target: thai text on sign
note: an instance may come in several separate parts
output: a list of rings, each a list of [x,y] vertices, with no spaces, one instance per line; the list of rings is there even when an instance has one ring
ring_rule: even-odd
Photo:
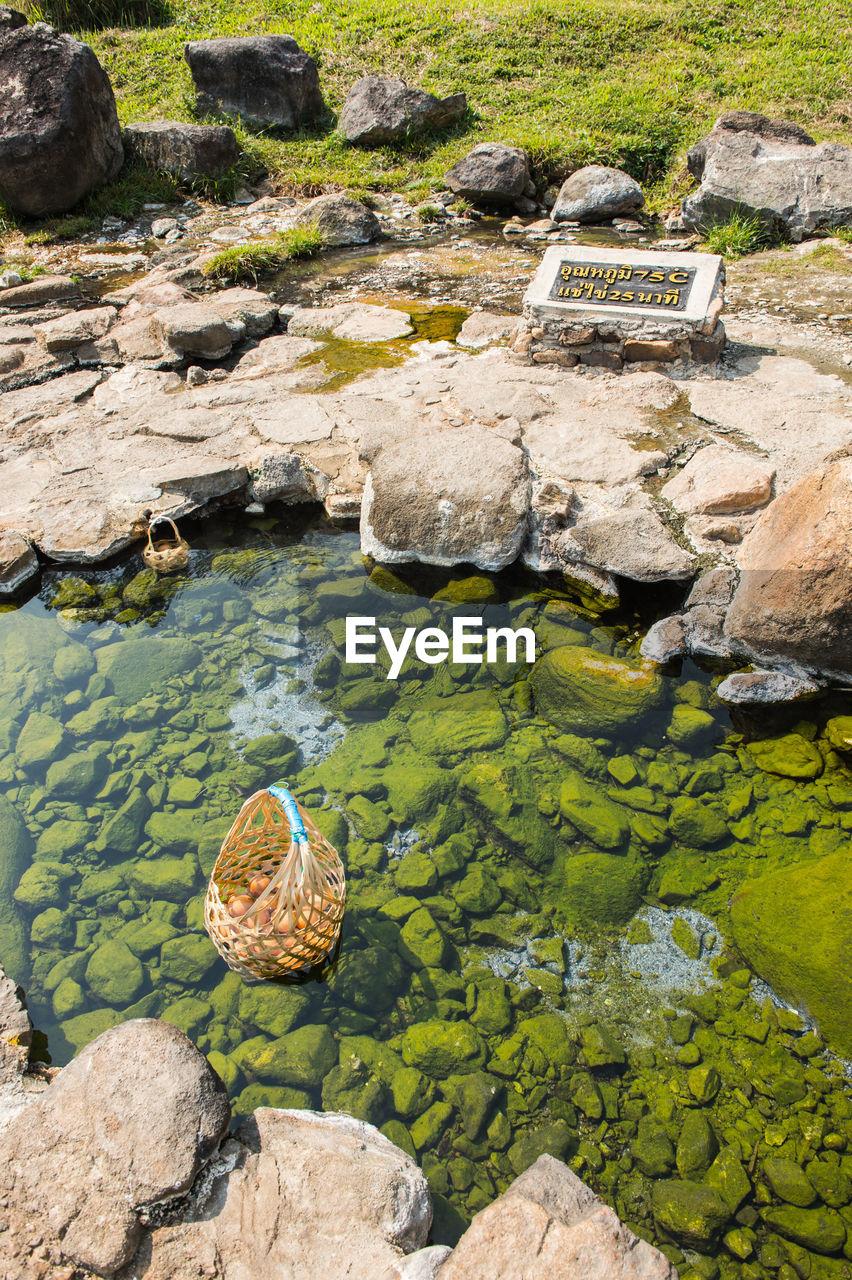
[[[622,308],[641,307],[654,307],[676,312],[686,310],[690,290],[697,271],[693,268],[662,266],[657,264],[605,263],[563,261],[560,265],[550,291],[550,298],[566,302],[581,303],[591,307],[604,305]]]

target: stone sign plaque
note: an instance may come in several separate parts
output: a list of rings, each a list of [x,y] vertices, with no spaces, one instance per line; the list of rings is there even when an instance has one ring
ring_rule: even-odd
[[[622,261],[616,264],[597,262],[579,262],[562,259],[550,291],[550,299],[566,302],[579,302],[590,307],[647,308],[663,308],[672,312],[684,312],[697,274],[696,267],[686,268],[649,263],[640,265]]]
[[[525,304],[588,312],[625,312],[632,315],[674,316],[696,320],[705,318],[722,274],[722,259],[716,255],[558,246],[548,249],[524,299]]]
[[[723,261],[718,255],[579,246],[560,244],[548,249],[524,297],[523,312],[512,347],[514,354],[530,362],[567,367],[593,365],[617,371],[629,364],[667,365],[687,372],[695,365],[714,363],[721,355],[726,340],[721,318],[725,278]]]

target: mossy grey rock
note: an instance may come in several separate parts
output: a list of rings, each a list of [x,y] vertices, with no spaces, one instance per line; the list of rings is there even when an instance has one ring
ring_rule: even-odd
[[[407,1065],[416,1067],[430,1077],[443,1079],[453,1074],[463,1074],[475,1070],[484,1063],[486,1052],[485,1043],[475,1028],[465,1022],[433,1020],[415,1024],[407,1028],[403,1035],[401,1048],[403,1060]]]
[[[60,1022],[81,1012],[85,1007],[88,1001],[88,997],[80,984],[71,977],[67,977],[60,982],[53,992],[52,1003],[55,1018]]]
[[[238,1008],[241,1021],[276,1038],[283,1036],[305,1017],[312,1002],[310,993],[302,987],[247,986],[238,980]],[[218,1011],[226,1016],[229,1011],[223,1008]]]
[[[327,1074],[337,1062],[338,1054],[337,1047],[330,1030],[327,1026],[308,1024],[274,1040],[256,1054],[253,1065],[254,1072],[261,1081],[278,1084],[282,1083],[306,1089],[319,1087]]]
[[[103,823],[96,842],[96,848],[100,851],[108,850],[121,854],[136,854],[143,839],[143,831],[145,823],[151,811],[151,806],[144,792],[136,787],[127,797],[116,812]]]
[[[498,977],[476,983],[475,990],[476,996],[474,1009],[471,1018],[474,1025],[486,1035],[499,1034],[511,1026],[513,1020],[512,1009],[507,993],[506,984]]]
[[[769,1156],[763,1162],[763,1175],[776,1196],[788,1204],[803,1208],[811,1206],[817,1198],[817,1194],[808,1177],[796,1162],[784,1156]]]
[[[617,849],[623,846],[629,838],[629,824],[622,808],[609,799],[602,791],[587,782],[577,774],[571,774],[563,781],[560,792],[560,810],[576,830],[601,848],[607,850]]]
[[[322,1104],[325,1111],[344,1112],[370,1124],[378,1124],[386,1110],[386,1090],[383,1084],[370,1074],[363,1065],[348,1064],[333,1066],[326,1076],[322,1088]]]
[[[676,1152],[676,1164],[681,1177],[688,1180],[704,1173],[715,1159],[719,1148],[715,1133],[710,1123],[701,1111],[689,1110],[685,1114],[678,1138]]]
[[[115,936],[117,940],[126,944],[134,954],[142,958],[151,956],[161,948],[165,943],[178,936],[178,930],[164,919],[139,917],[129,921],[119,929]]]
[[[690,959],[696,960],[700,957],[701,949],[701,940],[699,936],[689,923],[683,917],[676,917],[673,921],[671,931],[672,942]]]
[[[53,661],[53,670],[56,677],[62,684],[70,686],[81,685],[87,681],[95,669],[95,660],[90,651],[82,645],[75,643],[68,643],[58,650]]]
[[[210,1004],[206,1001],[194,996],[186,996],[167,1005],[162,1014],[162,1019],[177,1027],[189,1036],[195,1035],[209,1024],[212,1008]]]
[[[63,885],[76,874],[73,868],[54,861],[37,861],[25,871],[14,893],[14,900],[27,911],[35,913],[49,907],[58,907],[67,900],[67,892],[63,890]]]
[[[529,1059],[532,1048],[538,1051],[539,1059],[534,1065],[542,1075],[551,1067],[557,1068],[570,1066],[576,1058],[576,1048],[565,1019],[556,1013],[542,1013],[525,1019],[519,1028],[527,1043],[527,1058]]]
[[[641,1172],[646,1176],[652,1178],[662,1178],[671,1170],[675,1163],[675,1150],[669,1136],[655,1116],[642,1116],[639,1121],[637,1134],[630,1143],[630,1153]]]
[[[687,1084],[690,1092],[699,1105],[709,1105],[715,1098],[719,1091],[721,1084],[719,1073],[713,1065],[705,1063],[694,1067],[687,1074]]]
[[[145,834],[162,849],[171,852],[183,853],[196,848],[201,834],[201,825],[196,815],[180,809],[174,812],[158,811],[154,812],[145,824]],[[227,831],[226,827],[223,831],[223,839]]]
[[[108,696],[97,699],[75,715],[67,723],[67,729],[74,737],[107,739],[113,735],[121,719],[121,706],[114,697]]]
[[[438,882],[438,873],[434,862],[427,852],[420,849],[413,849],[402,857],[396,867],[395,877],[398,890],[402,893],[423,896],[435,888]]]
[[[132,883],[139,893],[145,897],[180,902],[185,902],[192,892],[195,884],[197,873],[197,863],[195,857],[189,856],[184,858],[164,857],[148,857],[136,863],[133,867],[131,875]]]
[[[145,973],[139,960],[123,942],[111,940],[102,944],[96,949],[88,963],[85,975],[86,983],[95,995],[109,1004],[123,1007],[131,1004],[139,995],[145,983]]]
[[[33,857],[33,844],[25,823],[15,807],[5,797],[0,796],[0,898],[0,967],[17,982],[25,979],[28,973],[28,946],[23,923],[13,903],[13,893]]]
[[[682,702],[674,707],[666,735],[670,741],[677,746],[687,750],[702,747],[712,736],[716,728],[716,723],[712,715],[705,711]]]
[[[841,1208],[852,1202],[852,1179],[841,1169],[822,1160],[813,1160],[807,1165],[807,1178],[822,1200],[831,1208]]]
[[[387,835],[391,826],[391,819],[386,812],[366,796],[362,795],[353,795],[347,805],[347,815],[352,822],[359,834],[369,841],[382,841]]]
[[[712,848],[728,838],[730,833],[721,807],[703,798],[695,798],[688,796],[680,796],[673,801],[669,818],[669,825],[672,835],[682,843],[695,848]]]
[[[662,858],[660,865],[658,895],[661,901],[669,905],[675,905],[689,901],[718,883],[718,876],[715,870],[698,856],[679,849],[673,849]]]
[[[57,758],[65,735],[62,724],[53,717],[42,712],[34,711],[29,715],[22,729],[16,745],[16,757],[19,767],[26,770],[45,764]]]
[[[211,1050],[206,1055],[211,1067],[223,1082],[229,1095],[232,1096],[237,1087],[239,1080],[239,1073],[238,1069],[228,1056],[217,1050]]]
[[[162,945],[160,956],[160,968],[162,977],[190,986],[199,983],[216,961],[217,954],[207,935],[187,934],[169,940]]]
[[[34,916],[30,929],[30,940],[34,946],[61,947],[70,943],[74,936],[74,924],[68,913],[62,911],[57,907],[49,907]]]
[[[435,593],[432,600],[453,604],[475,604],[483,606],[497,601],[499,597],[496,585],[492,579],[481,575],[471,575],[464,578],[454,578]]]
[[[462,1127],[467,1138],[475,1142],[486,1125],[503,1089],[503,1082],[487,1073],[479,1071],[463,1076],[454,1082],[453,1097],[461,1118]]]
[[[626,1062],[624,1050],[615,1033],[606,1027],[594,1023],[581,1029],[581,1044],[583,1057],[587,1066],[591,1068],[623,1066]]]
[[[400,933],[402,953],[406,961],[419,968],[440,968],[445,964],[448,953],[448,943],[445,935],[427,908],[422,906],[411,914],[403,926]]]
[[[107,678],[117,699],[125,706],[132,706],[173,676],[197,670],[202,665],[202,651],[194,644],[185,638],[161,636],[153,632],[150,636],[125,639],[117,643],[103,646],[95,654],[98,672]]]
[[[536,664],[531,677],[537,711],[547,720],[565,733],[638,734],[644,731],[655,715],[667,702],[666,684],[652,664],[637,665],[604,655],[593,649],[575,645],[564,645],[551,650]]]
[[[461,796],[469,803],[484,826],[488,835],[514,855],[536,868],[550,864],[560,843],[560,836],[541,813],[541,786],[535,774],[526,769],[506,764],[499,756],[492,754],[466,767],[460,779]]]
[[[401,1065],[392,1073],[390,1081],[394,1109],[406,1120],[420,1115],[433,1102],[435,1094],[435,1086],[424,1074],[415,1068]]]
[[[233,1101],[234,1110],[238,1115],[251,1116],[259,1107],[271,1107],[281,1109],[311,1109],[312,1101],[310,1094],[304,1090],[285,1086],[266,1085],[259,1082],[253,1082],[241,1091]]]
[[[830,1255],[839,1252],[847,1238],[846,1224],[840,1214],[834,1210],[824,1207],[814,1209],[784,1206],[761,1209],[761,1216],[765,1224],[784,1238],[820,1255]]]
[[[36,843],[35,856],[37,860],[59,860],[65,858],[70,851],[84,847],[90,839],[94,829],[92,823],[80,820],[64,819],[56,819],[42,832]]]
[[[714,1188],[692,1180],[668,1180],[655,1182],[652,1189],[652,1205],[654,1217],[658,1227],[671,1234],[681,1245],[704,1252],[710,1251],[716,1243],[719,1233],[731,1215],[727,1205]]]
[[[742,1203],[751,1194],[751,1184],[745,1168],[734,1148],[727,1146],[721,1149],[706,1174],[706,1182],[717,1190],[732,1214],[736,1213]]]
[[[778,737],[749,743],[748,750],[753,759],[762,770],[768,773],[795,779],[812,779],[821,775],[824,768],[823,758],[817,746],[798,733],[792,733]]]
[[[103,1032],[116,1025],[123,1018],[117,1009],[95,1009],[60,1022],[60,1031],[74,1051],[78,1052]]]
[[[508,1153],[509,1162],[515,1174],[519,1175],[535,1163],[541,1155],[547,1154],[558,1160],[565,1160],[576,1140],[572,1131],[564,1121],[557,1121],[552,1124],[524,1132],[509,1148]]]
[[[571,1101],[586,1118],[593,1121],[597,1121],[601,1119],[604,1113],[604,1104],[603,1097],[596,1081],[587,1072],[578,1072],[571,1077],[570,1088]]]
[[[507,732],[507,724],[500,706],[493,694],[487,691],[478,690],[461,693],[417,709],[408,720],[408,732],[412,743],[420,751],[428,755],[452,755],[496,748],[504,742]]]
[[[605,853],[587,853],[565,858],[559,876],[560,901],[567,916],[579,926],[585,928],[609,924],[624,924],[634,915],[640,903],[647,879],[647,871],[643,863],[636,859]]]
[[[852,754],[852,715],[832,717],[825,725],[825,734],[827,741],[834,750],[845,755]]]
[[[242,752],[243,758],[252,764],[268,769],[272,773],[285,776],[295,766],[298,756],[298,748],[294,739],[283,733],[272,733],[257,738],[247,743]]]
[[[468,913],[476,915],[487,915],[494,911],[502,899],[502,895],[492,875],[478,863],[472,863],[463,879],[453,887],[453,895],[458,906]]]
[[[51,764],[47,771],[45,787],[49,794],[72,799],[88,799],[99,785],[106,777],[109,771],[109,761],[107,755],[101,752],[93,751],[73,753]]]
[[[440,1140],[452,1117],[452,1107],[448,1102],[436,1101],[423,1112],[409,1127],[410,1136],[413,1144],[418,1151],[431,1150],[437,1147]]]
[[[816,1020],[824,1037],[839,1054],[852,1056],[852,977],[847,960],[852,951],[852,884],[848,872],[848,853],[844,850],[746,882],[735,896],[731,908],[731,921],[735,942],[748,963],[780,996],[808,1012]]]
[[[347,951],[341,956],[336,970],[329,981],[330,990],[346,1005],[367,1012],[383,1013],[392,1007],[405,982],[406,970],[399,957],[378,947],[370,947],[360,951]]]

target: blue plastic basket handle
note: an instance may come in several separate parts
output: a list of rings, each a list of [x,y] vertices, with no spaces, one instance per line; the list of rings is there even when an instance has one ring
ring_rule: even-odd
[[[268,788],[268,793],[276,798],[282,806],[289,824],[292,838],[301,844],[310,842],[295,800],[292,795],[282,783],[276,783]]]

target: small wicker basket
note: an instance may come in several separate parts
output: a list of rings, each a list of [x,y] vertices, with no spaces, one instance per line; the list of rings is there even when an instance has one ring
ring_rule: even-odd
[[[248,981],[278,980],[304,973],[325,960],[336,948],[344,913],[346,893],[345,874],[339,855],[282,783],[251,795],[242,807],[221,848],[207,890],[204,913],[205,926],[216,948],[229,967]]]
[[[148,542],[141,554],[146,566],[162,574],[174,573],[186,568],[189,561],[190,550],[189,545],[180,534],[176,525],[170,517],[158,516],[149,522],[148,531]],[[152,533],[154,525],[162,522],[170,524],[174,537],[153,539]]]

